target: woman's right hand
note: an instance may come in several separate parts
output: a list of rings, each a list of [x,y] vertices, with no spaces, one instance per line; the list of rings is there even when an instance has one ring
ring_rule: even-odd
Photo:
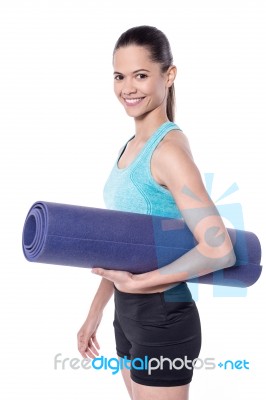
[[[98,313],[89,312],[88,316],[79,331],[77,335],[78,345],[78,349],[83,358],[89,357],[94,359],[95,357],[99,355],[99,351],[100,347],[98,342],[96,336],[97,329],[101,321],[103,313],[102,312]]]

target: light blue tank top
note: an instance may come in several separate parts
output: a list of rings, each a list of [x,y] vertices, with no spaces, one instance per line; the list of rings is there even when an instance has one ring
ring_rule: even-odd
[[[152,134],[134,160],[125,168],[118,168],[118,162],[124,151],[129,141],[135,137],[135,135],[128,140],[120,152],[116,160],[104,186],[103,192],[103,196],[106,207],[108,209],[162,216],[174,218],[183,218],[170,191],[166,188],[158,184],[154,179],[151,173],[150,166],[151,157],[156,147],[168,132],[174,129],[181,130],[175,123],[168,121],[164,123]]]

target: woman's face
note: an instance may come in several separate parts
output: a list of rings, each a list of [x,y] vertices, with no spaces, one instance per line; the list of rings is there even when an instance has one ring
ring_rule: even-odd
[[[167,73],[161,74],[161,65],[150,60],[148,50],[144,47],[133,45],[128,46],[119,48],[114,54],[113,62],[114,72],[114,90],[117,97],[124,107],[128,115],[135,118],[139,118],[152,111],[158,109],[166,114],[166,103],[168,90],[167,79]]]

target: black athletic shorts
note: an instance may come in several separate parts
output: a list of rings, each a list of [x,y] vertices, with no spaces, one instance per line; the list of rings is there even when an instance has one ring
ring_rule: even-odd
[[[113,324],[115,333],[116,349],[118,356],[128,361],[131,379],[140,384],[151,386],[178,386],[190,383],[192,379],[194,363],[199,355],[201,346],[201,325],[198,310],[186,283],[182,282],[176,286],[163,292],[148,294],[134,294],[122,292],[115,287],[114,294],[115,311]]]

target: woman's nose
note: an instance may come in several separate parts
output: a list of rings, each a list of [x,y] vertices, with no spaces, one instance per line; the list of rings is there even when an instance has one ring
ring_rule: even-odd
[[[137,90],[134,86],[132,81],[130,80],[125,80],[124,83],[122,90],[123,95],[129,95],[137,92]]]

